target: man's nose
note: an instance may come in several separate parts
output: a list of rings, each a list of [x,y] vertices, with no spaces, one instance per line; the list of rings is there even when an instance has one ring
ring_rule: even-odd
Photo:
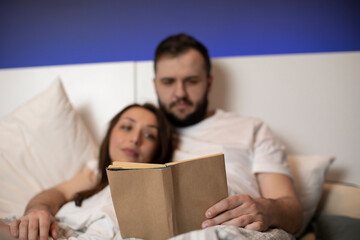
[[[187,94],[186,90],[185,85],[183,82],[179,82],[176,84],[175,95],[178,98],[184,98]]]

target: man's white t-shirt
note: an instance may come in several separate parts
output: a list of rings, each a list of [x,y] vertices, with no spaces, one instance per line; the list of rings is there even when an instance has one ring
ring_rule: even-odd
[[[214,115],[192,126],[178,129],[180,137],[180,142],[178,148],[175,152],[173,161],[178,161],[218,153],[224,153],[229,195],[242,194],[247,194],[253,197],[260,197],[260,193],[255,174],[261,172],[285,174],[291,178],[291,173],[286,159],[285,148],[272,133],[266,124],[259,119],[248,117],[242,117],[234,113],[226,112],[217,109]]]

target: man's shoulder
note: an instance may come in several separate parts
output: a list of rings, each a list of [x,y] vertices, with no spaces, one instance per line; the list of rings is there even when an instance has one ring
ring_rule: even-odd
[[[251,116],[245,116],[235,112],[226,111],[221,109],[217,109],[214,115],[214,118],[212,119],[219,121],[223,120],[224,121],[233,121],[245,123],[249,123],[257,125],[258,124],[262,124],[263,122],[260,118]]]
[[[178,129],[180,135],[187,136],[208,135],[210,132],[214,134],[220,132],[225,134],[243,132],[245,131],[248,132],[254,131],[263,125],[263,121],[255,117],[243,116],[239,114],[234,112],[230,112],[219,109],[217,109],[213,115],[209,117],[197,124],[184,128]]]

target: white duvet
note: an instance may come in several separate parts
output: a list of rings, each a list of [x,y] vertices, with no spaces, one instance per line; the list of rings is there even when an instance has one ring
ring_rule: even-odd
[[[80,240],[92,240],[97,239],[101,240],[112,239],[122,239],[120,233],[111,197],[110,188],[108,186],[100,192],[92,197],[84,201],[82,207],[76,207],[73,201],[63,206],[56,216],[56,218],[59,223],[59,227],[61,239]],[[220,225],[201,230],[194,231],[173,237],[171,240],[212,240],[251,239],[294,239],[293,236],[280,229],[271,229],[266,232],[261,232],[251,231],[237,227]]]
[[[56,218],[59,223],[60,233],[64,238],[75,239],[121,239],[118,224],[113,205],[109,185],[99,193],[84,201],[81,207],[77,207],[74,202],[70,202],[63,206],[57,214]]]

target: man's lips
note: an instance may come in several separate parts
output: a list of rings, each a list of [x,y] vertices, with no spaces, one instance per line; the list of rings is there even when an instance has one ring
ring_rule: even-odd
[[[175,108],[179,109],[183,109],[191,105],[188,104],[183,102],[184,103],[178,103],[173,106]]]
[[[170,107],[173,108],[179,109],[183,109],[188,107],[192,105],[190,101],[182,100],[181,101],[177,101],[172,103]]]
[[[132,157],[138,157],[138,153],[133,149],[129,148],[124,148],[122,149],[125,154]]]

